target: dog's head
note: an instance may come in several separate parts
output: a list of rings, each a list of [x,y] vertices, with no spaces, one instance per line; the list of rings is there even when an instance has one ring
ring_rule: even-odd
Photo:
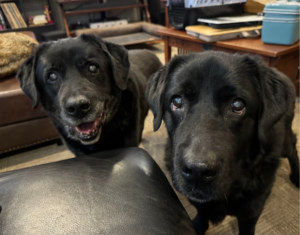
[[[27,59],[21,67],[17,76],[20,82],[24,93],[31,98],[34,108],[40,102],[49,113],[57,127],[71,139],[78,141],[85,145],[89,145],[98,141],[100,137],[102,125],[109,121],[113,114],[114,106],[117,105],[119,92],[127,88],[127,77],[130,66],[126,49],[121,46],[109,43],[95,37],[86,35],[83,35],[74,39],[70,38],[48,43],[41,44],[29,59]]]
[[[172,176],[175,187],[191,200],[199,203],[223,198],[233,185],[242,164],[253,164],[261,145],[266,142],[269,130],[286,112],[294,95],[294,89],[286,77],[282,74],[273,69],[267,68],[257,57],[234,55],[218,52],[205,52],[176,57],[159,71],[152,76],[147,86],[146,94],[150,107],[154,114],[154,130],[159,129],[163,118],[168,132],[172,155]]]

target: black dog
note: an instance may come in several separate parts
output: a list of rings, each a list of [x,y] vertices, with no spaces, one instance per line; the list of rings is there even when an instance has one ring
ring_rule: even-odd
[[[291,126],[294,114],[295,88],[287,77],[275,69],[267,68],[259,58],[247,56],[234,55],[218,52],[204,52],[175,57],[172,61],[151,77],[146,90],[146,94],[150,107],[154,114],[154,131],[160,128],[162,118],[165,122],[169,138],[166,151],[166,157],[171,159],[171,166],[172,178],[175,188],[186,196],[196,207],[198,211],[194,224],[198,234],[204,234],[208,227],[208,222],[218,223],[222,221],[227,214],[237,216],[240,234],[255,234],[255,226],[270,192],[281,157],[287,157],[291,167],[290,179],[299,188],[299,161],[296,149],[296,138],[292,131]]]
[[[32,56],[21,66],[18,75],[24,93],[31,98],[35,108],[40,102],[48,113],[56,127],[64,139],[69,149],[77,155],[98,151],[139,145],[146,115],[148,111],[148,105],[144,93],[148,78],[162,66],[159,60],[152,52],[144,50],[135,50],[127,52],[125,48],[88,35],[83,35],[75,39],[70,38],[48,43],[41,44]]]

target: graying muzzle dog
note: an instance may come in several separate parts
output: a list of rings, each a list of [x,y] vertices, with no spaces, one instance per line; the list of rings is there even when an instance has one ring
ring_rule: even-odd
[[[40,102],[47,112],[69,148],[77,155],[116,148],[138,146],[140,141],[146,115],[148,111],[148,105],[144,95],[146,83],[151,74],[157,71],[161,66],[161,62],[152,52],[145,50],[138,50],[128,51],[122,46],[106,42],[99,38],[89,35],[83,35],[77,38],[70,38],[41,44],[28,60],[24,62],[19,71],[18,76],[24,93],[31,98],[34,108]]]

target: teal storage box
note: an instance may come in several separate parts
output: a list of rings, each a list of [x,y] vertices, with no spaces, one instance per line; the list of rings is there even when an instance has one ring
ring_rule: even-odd
[[[266,5],[264,9],[264,16],[262,28],[262,41],[265,43],[285,45],[291,45],[295,43],[295,42],[299,40],[299,32],[300,2],[285,2],[279,1],[277,2],[273,2]]]

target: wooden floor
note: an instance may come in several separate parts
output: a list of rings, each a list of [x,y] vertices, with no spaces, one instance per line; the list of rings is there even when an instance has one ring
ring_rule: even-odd
[[[277,173],[275,184],[270,197],[267,202],[263,213],[257,225],[256,235],[299,235],[299,190],[291,184],[288,178],[289,172],[289,166],[286,160],[282,160],[281,166]],[[65,146],[58,146],[55,144],[8,156],[0,159],[0,172],[3,172],[62,160],[74,157],[72,153],[67,150]],[[147,150],[164,172],[170,181],[170,175],[165,166],[164,161],[164,147],[166,142],[167,134],[164,125],[158,131],[154,133],[152,129],[152,124],[153,116],[150,111],[145,122],[145,126],[143,134],[143,139],[140,147]],[[236,219],[228,216],[219,226],[211,226],[206,235],[217,235],[238,234]],[[185,197],[177,193],[180,200],[191,218],[195,216],[196,212],[195,208],[191,205]],[[147,48],[155,52],[163,63],[164,59],[163,44],[147,46]],[[299,139],[299,100],[296,107],[296,115],[293,124],[293,128]],[[176,50],[173,50],[172,55],[176,54]],[[297,146],[299,153],[299,140]]]

